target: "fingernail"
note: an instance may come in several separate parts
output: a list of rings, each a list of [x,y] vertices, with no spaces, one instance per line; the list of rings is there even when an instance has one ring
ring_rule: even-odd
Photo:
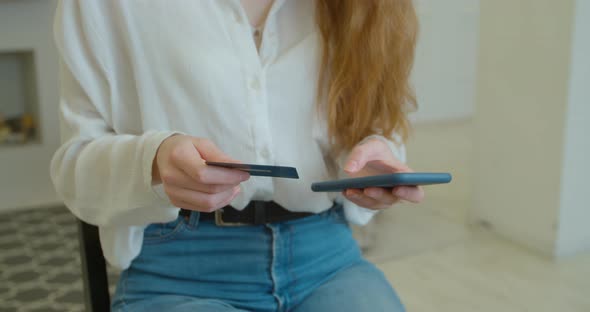
[[[398,197],[401,197],[405,195],[405,190],[403,189],[397,189],[394,191],[394,195]]]
[[[358,162],[356,161],[352,161],[348,163],[345,168],[346,171],[354,171],[356,170],[358,166]]]

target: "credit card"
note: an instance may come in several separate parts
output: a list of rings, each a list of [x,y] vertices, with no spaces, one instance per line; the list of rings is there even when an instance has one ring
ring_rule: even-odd
[[[222,162],[212,162],[206,161],[207,165],[240,170],[247,172],[252,176],[256,176],[275,177],[282,178],[299,179],[298,173],[295,167],[291,167],[279,166],[267,165],[245,164],[230,163]]]

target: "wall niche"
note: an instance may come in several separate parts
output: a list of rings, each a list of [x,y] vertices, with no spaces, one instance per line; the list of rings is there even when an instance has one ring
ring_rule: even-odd
[[[28,144],[40,142],[40,137],[38,121],[39,111],[39,106],[36,79],[35,59],[33,50],[23,50],[19,51],[0,51],[0,147]]]

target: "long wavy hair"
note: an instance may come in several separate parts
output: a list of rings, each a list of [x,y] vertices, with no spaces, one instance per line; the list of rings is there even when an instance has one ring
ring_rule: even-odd
[[[415,10],[412,0],[316,0],[316,21],[319,27],[322,43],[322,58],[320,70],[318,98],[327,117],[328,131],[334,151],[338,152],[352,148],[365,137],[374,134],[381,134],[391,137],[394,133],[403,142],[407,139],[410,129],[408,113],[416,109],[417,105],[415,94],[409,82],[410,73],[413,66],[418,24]]]

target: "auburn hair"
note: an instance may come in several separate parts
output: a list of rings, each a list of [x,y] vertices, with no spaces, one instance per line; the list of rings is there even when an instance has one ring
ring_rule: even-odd
[[[318,94],[320,109],[325,112],[327,118],[328,132],[334,151],[350,150],[364,138],[373,134],[380,134],[390,137],[395,134],[403,143],[407,138],[411,129],[407,114],[417,108],[417,101],[409,80],[414,61],[414,56],[418,27],[418,22],[412,0],[316,0],[316,21],[321,35],[322,47]]]

